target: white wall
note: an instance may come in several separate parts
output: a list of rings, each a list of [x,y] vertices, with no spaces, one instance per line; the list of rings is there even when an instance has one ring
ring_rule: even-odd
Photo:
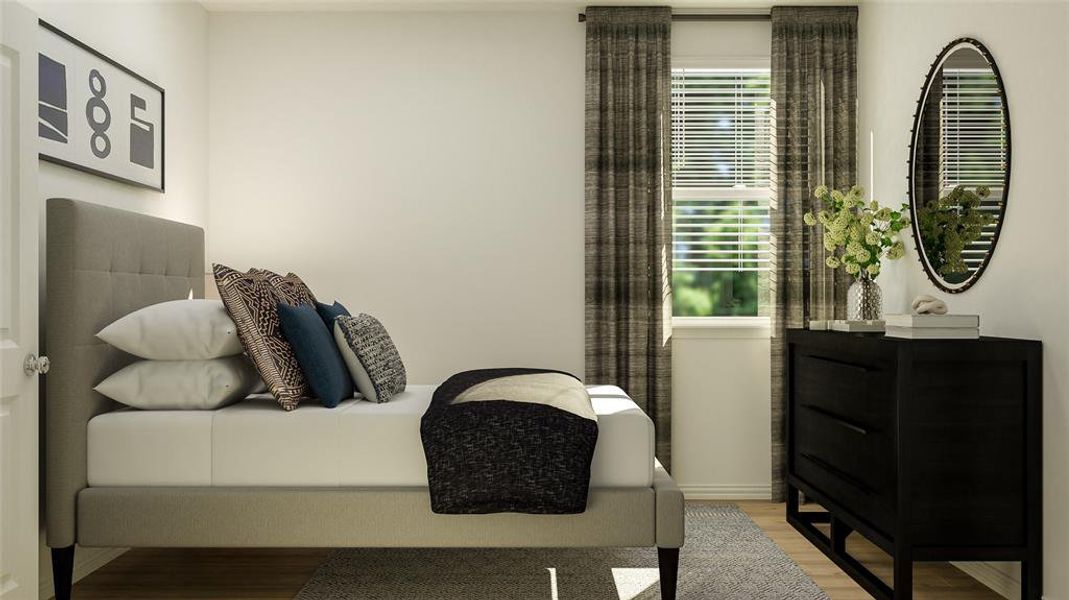
[[[906,198],[906,165],[912,113],[927,70],[943,46],[959,36],[977,37],[991,50],[1005,79],[1012,127],[1012,175],[1006,218],[998,246],[986,273],[973,288],[961,295],[942,295],[954,312],[980,313],[982,333],[1044,340],[1045,580],[1046,599],[1069,600],[1069,518],[1063,508],[1069,495],[1069,371],[1069,329],[1065,316],[1066,296],[1069,286],[1069,247],[1066,234],[1069,220],[1066,196],[1069,168],[1069,123],[1066,100],[1069,89],[1069,51],[1064,34],[1069,28],[1069,5],[1058,3],[929,3],[888,2],[863,4],[860,12],[859,85],[862,183],[867,185],[874,173],[874,197],[889,205]],[[901,310],[908,299],[919,293],[937,294],[924,276],[909,241],[910,254],[889,266],[879,282],[886,292],[889,311]],[[875,152],[870,151],[870,134]]]
[[[207,124],[208,96],[207,81],[208,15],[200,5],[192,2],[60,2],[37,0],[21,0],[43,19],[164,88],[166,93],[165,136],[166,193],[159,193],[119,183],[42,161],[39,174],[39,194],[42,200],[42,229],[44,198],[63,197],[84,200],[203,226],[207,224]],[[117,555],[119,551],[103,549],[80,549],[76,554],[75,576],[79,579]],[[52,592],[51,570],[47,550],[41,541],[40,564],[42,598],[49,598]]]
[[[584,29],[570,10],[545,13],[417,13],[219,14],[211,19],[210,197],[208,258],[240,268],[255,266],[298,272],[324,300],[339,299],[352,310],[367,311],[382,319],[404,355],[411,382],[432,384],[459,370],[491,366],[534,365],[583,372],[583,139]]]
[[[767,499],[771,490],[770,415],[770,343],[768,327],[743,326],[707,328],[675,328],[673,339],[673,476],[689,498],[736,499],[754,498]]]

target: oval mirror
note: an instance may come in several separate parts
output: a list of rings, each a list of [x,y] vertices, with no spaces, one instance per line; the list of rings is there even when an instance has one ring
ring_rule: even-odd
[[[999,71],[989,51],[978,41],[964,37],[951,43],[940,53],[928,74],[915,115],[911,142],[909,195],[913,232],[921,262],[930,280],[939,288],[950,293],[960,293],[972,286],[983,273],[994,251],[1004,217],[1010,178],[1010,125],[1005,91]]]

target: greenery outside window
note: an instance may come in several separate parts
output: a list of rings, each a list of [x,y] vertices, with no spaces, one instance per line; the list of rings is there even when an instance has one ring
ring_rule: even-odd
[[[771,145],[771,98],[769,68],[674,68],[672,83],[673,284],[673,315],[679,317],[767,316],[770,255],[769,220]]]

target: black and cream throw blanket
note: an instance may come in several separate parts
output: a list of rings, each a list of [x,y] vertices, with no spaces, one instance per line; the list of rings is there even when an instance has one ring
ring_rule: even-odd
[[[586,511],[591,462],[598,433],[598,422],[585,387],[575,376],[557,371],[509,368],[467,371],[452,376],[435,390],[432,401],[421,421],[421,435],[427,461],[432,511],[445,514],[478,514],[508,512],[539,514],[572,514]]]

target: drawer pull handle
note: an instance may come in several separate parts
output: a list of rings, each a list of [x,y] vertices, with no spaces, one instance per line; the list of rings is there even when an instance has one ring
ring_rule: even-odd
[[[875,370],[871,367],[822,356],[812,355],[804,355],[800,358],[820,364],[821,363],[828,365],[832,365],[836,367],[844,368],[864,373],[868,373]]]
[[[816,465],[840,479],[867,494],[873,494],[875,490],[847,473],[823,460],[809,453],[802,452],[801,456],[807,459]]]
[[[825,409],[809,404],[803,404],[802,406],[831,420],[843,427],[862,435],[866,435],[870,432],[861,426],[846,420]]]

